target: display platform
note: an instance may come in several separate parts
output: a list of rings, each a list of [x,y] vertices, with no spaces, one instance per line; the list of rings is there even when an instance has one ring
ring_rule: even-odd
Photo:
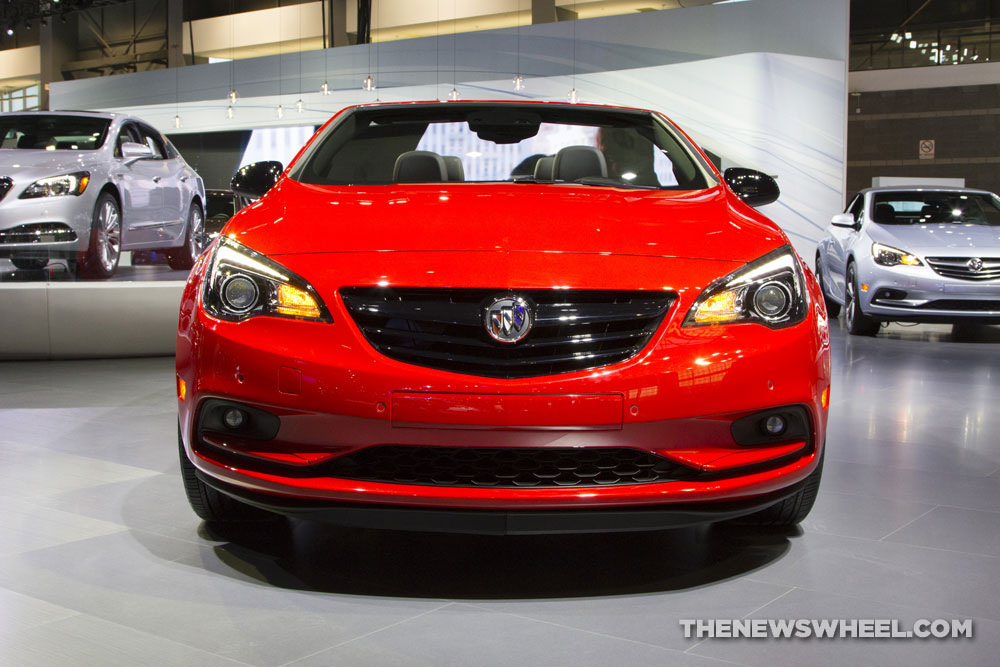
[[[0,282],[0,309],[4,314],[0,328],[0,360],[148,356],[173,354],[177,315],[184,282],[177,279],[177,274],[184,278],[184,272],[165,271],[173,275],[166,279],[159,267],[151,267],[148,275],[128,280],[70,282],[66,281]],[[144,270],[135,272],[136,277],[144,274]]]
[[[174,270],[164,263],[140,263],[135,253],[123,253],[122,261],[111,278],[100,280],[87,280],[88,284],[96,285],[111,282],[160,281],[185,281],[188,272],[183,270]],[[24,283],[57,282],[62,283],[79,281],[81,280],[64,259],[52,259],[45,268],[33,269],[18,269],[7,259],[0,258],[0,283]],[[155,255],[151,260],[156,261]]]

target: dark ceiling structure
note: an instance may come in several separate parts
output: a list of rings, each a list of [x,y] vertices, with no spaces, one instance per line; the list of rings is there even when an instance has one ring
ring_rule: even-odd
[[[35,22],[42,25],[47,21],[64,17],[69,13],[87,9],[124,3],[129,0],[7,0],[0,4],[0,25],[4,31],[23,27],[30,29]]]
[[[903,27],[918,29],[980,25],[1000,19],[1000,0],[850,0],[850,29],[852,33],[891,32]]]

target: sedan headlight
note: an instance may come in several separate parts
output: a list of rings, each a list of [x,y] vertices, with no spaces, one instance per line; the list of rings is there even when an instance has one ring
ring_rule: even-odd
[[[262,315],[331,322],[329,311],[314,288],[303,279],[271,259],[223,235],[214,250],[206,277],[203,304],[206,311],[217,318],[230,321],[239,321]]]
[[[38,180],[30,185],[20,194],[19,198],[23,199],[73,195],[81,195],[86,189],[90,180],[90,174],[86,172],[77,172]]]
[[[879,243],[873,243],[871,252],[876,263],[883,266],[895,266],[899,265],[914,266],[923,266],[922,261],[914,255],[899,249]]]
[[[783,246],[727,275],[708,286],[692,306],[685,319],[684,326],[701,326],[747,322],[756,322],[772,328],[779,328],[797,324],[805,318],[807,306],[803,275],[795,254],[789,246]]]

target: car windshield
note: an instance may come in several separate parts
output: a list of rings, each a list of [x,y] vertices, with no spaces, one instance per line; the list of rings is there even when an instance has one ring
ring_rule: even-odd
[[[67,150],[95,150],[101,147],[105,141],[110,123],[109,119],[85,116],[31,114],[33,115],[0,115],[0,149]]]
[[[993,194],[965,192],[929,191],[907,191],[903,192],[883,192],[874,194],[872,220],[880,224],[897,224],[958,223],[997,226],[1000,226],[1000,200]]]
[[[492,182],[572,182],[586,185],[685,190],[699,190],[716,184],[716,178],[700,155],[681,135],[648,112],[555,105],[493,105],[451,103],[438,105],[359,108],[328,128],[295,165],[289,176],[302,182],[323,185],[380,185],[397,183]]]

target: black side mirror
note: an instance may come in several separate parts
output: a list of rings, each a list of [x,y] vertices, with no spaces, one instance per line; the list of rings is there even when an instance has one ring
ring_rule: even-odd
[[[752,207],[759,207],[776,201],[780,194],[779,186],[772,177],[759,171],[743,168],[733,167],[725,170],[724,179],[729,186],[740,199]]]
[[[244,166],[238,170],[231,180],[230,187],[233,192],[242,197],[253,199],[261,197],[276,183],[284,169],[282,163],[277,161],[263,161]]]

